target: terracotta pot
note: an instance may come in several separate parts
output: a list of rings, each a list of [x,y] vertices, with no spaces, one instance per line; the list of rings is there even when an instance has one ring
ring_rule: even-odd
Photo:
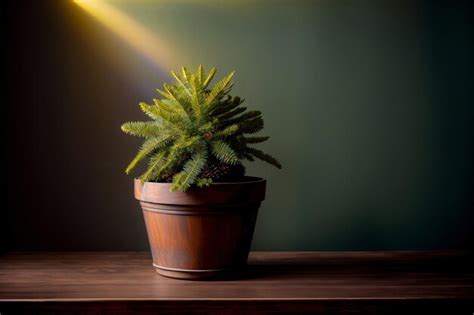
[[[246,265],[258,210],[261,202],[264,198],[266,181],[260,178],[246,177],[245,181],[232,183],[217,183],[205,188],[194,188],[184,192],[170,192],[171,184],[146,182],[135,179],[135,198],[139,201],[142,208],[153,258],[153,264],[159,274],[170,277],[186,279],[200,279],[219,275]]]

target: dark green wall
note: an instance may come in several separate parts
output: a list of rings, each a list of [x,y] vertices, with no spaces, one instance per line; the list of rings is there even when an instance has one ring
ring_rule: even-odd
[[[280,159],[284,166],[281,172],[259,162],[248,166],[248,173],[268,178],[268,193],[259,215],[253,247],[259,250],[339,250],[448,248],[472,246],[474,241],[473,136],[474,132],[473,81],[474,31],[472,9],[469,2],[375,1],[201,1],[136,1],[117,0],[108,2],[151,29],[184,59],[176,61],[194,67],[200,63],[225,71],[237,70],[235,92],[245,98],[249,106],[263,111],[270,141],[262,147]],[[31,43],[17,43],[10,47],[13,78],[10,117],[13,125],[9,159],[13,169],[9,176],[16,188],[9,190],[10,209],[8,218],[11,229],[11,247],[35,249],[147,249],[142,219],[131,192],[131,179],[121,173],[139,142],[121,134],[118,127],[122,121],[142,118],[136,103],[154,97],[153,90],[170,78],[164,73],[171,65],[156,65],[145,58],[75,5],[52,2],[34,11],[29,11],[30,24],[16,27],[15,36]],[[34,200],[25,200],[25,193],[35,189]],[[38,221],[46,218],[48,228],[38,227]],[[24,120],[33,122],[33,127],[19,127]],[[47,18],[49,27],[37,28]],[[36,94],[24,96],[31,89]],[[46,121],[35,122],[38,117]]]

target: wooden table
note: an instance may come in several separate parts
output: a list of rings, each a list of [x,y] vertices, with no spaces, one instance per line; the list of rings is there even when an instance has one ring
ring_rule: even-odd
[[[150,254],[143,252],[67,252],[9,253],[0,256],[0,314],[39,314],[43,313],[80,314],[168,313],[199,313],[232,314],[316,312],[333,314],[344,312],[359,314],[406,314],[409,310],[426,314],[474,314],[474,265],[472,257],[468,252],[453,251],[433,252],[253,252],[250,256],[250,264],[247,271],[234,278],[210,281],[188,281],[166,278],[157,274],[152,267]]]

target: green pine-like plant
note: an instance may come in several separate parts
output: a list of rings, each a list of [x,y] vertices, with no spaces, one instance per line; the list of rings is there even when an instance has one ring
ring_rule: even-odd
[[[240,105],[245,101],[237,96],[229,96],[233,83],[234,72],[230,73],[211,87],[210,84],[216,73],[216,68],[212,68],[209,73],[205,73],[203,67],[199,66],[196,73],[191,73],[183,66],[181,73],[170,72],[176,81],[172,86],[165,83],[162,90],[156,89],[164,98],[153,100],[153,104],[139,103],[140,108],[152,120],[123,123],[121,130],[128,134],[144,138],[144,142],[136,155],[125,170],[127,174],[143,160],[148,160],[148,167],[140,177],[141,181],[158,182],[172,182],[171,191],[185,191],[194,185],[201,187],[209,185],[214,182],[225,180],[237,180],[244,176],[245,169],[242,164],[243,159],[252,161],[256,158],[280,168],[281,164],[272,156],[250,145],[268,141],[268,136],[255,136],[264,126],[261,111],[250,110]]]

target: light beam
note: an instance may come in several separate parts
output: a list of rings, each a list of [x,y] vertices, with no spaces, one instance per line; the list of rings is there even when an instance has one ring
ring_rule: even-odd
[[[75,0],[73,1],[109,29],[115,33],[137,51],[148,58],[153,62],[162,68],[167,69],[173,69],[178,67],[185,62],[178,54],[170,49],[170,45],[166,43],[156,34],[151,31],[146,27],[135,20],[115,7],[104,1],[98,0]]]

